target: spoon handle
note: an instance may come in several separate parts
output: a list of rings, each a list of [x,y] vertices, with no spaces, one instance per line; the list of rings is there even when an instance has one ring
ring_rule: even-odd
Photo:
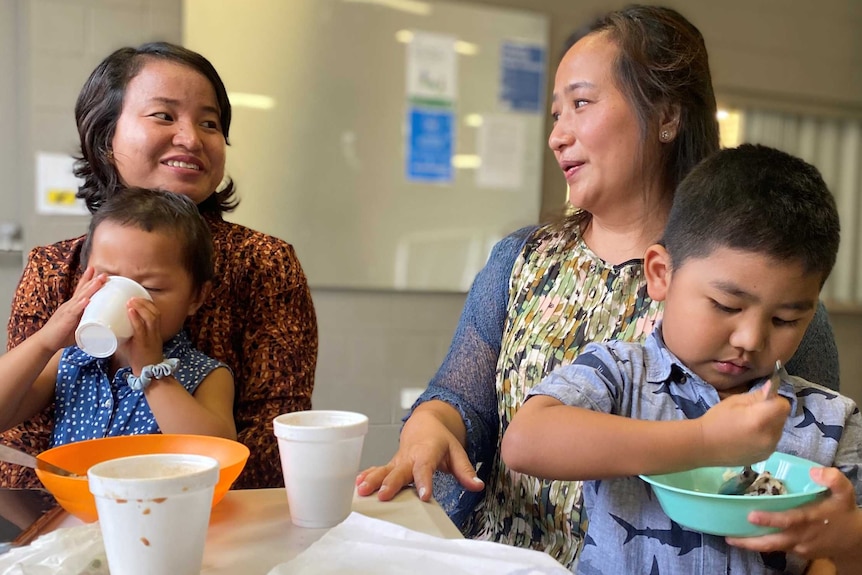
[[[15,449],[0,443],[0,460],[20,465],[34,469],[42,469],[58,475],[73,477],[78,477],[78,475],[48,462],[37,460],[37,458],[25,452]]]
[[[770,399],[777,396],[778,390],[781,380],[781,375],[783,368],[780,360],[777,360],[772,374],[770,378],[771,383],[767,398]]]

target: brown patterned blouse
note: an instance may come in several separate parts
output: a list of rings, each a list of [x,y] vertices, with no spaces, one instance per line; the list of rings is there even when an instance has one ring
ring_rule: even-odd
[[[307,281],[292,246],[277,238],[228,222],[213,214],[205,214],[214,238],[215,274],[212,294],[186,325],[194,347],[206,354],[224,362],[234,370],[236,389],[234,413],[239,440],[250,448],[249,462],[233,488],[258,488],[283,486],[278,450],[272,428],[272,418],[281,413],[310,408],[318,346],[316,317]],[[80,251],[84,240],[82,236],[32,249],[14,298],[8,328],[8,347],[12,348],[42,327],[59,305],[71,296],[80,274]],[[3,433],[0,441],[35,454],[48,448],[53,422],[53,406],[35,418]],[[0,486],[12,487],[39,486],[39,481],[31,470],[11,464],[0,463]]]

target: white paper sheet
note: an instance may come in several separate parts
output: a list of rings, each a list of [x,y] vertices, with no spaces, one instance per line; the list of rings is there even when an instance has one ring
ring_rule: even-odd
[[[457,99],[457,55],[455,51],[455,38],[447,35],[415,31],[407,48],[407,65],[406,72],[407,80],[406,91],[408,98],[429,99],[452,103]]]
[[[406,573],[413,575],[571,575],[569,571],[548,555],[541,552],[489,542],[464,539],[444,539],[413,531],[386,521],[371,518],[354,512],[345,520],[292,560],[274,567],[268,575],[372,575],[400,575]]]
[[[484,116],[477,137],[478,141],[477,146],[481,162],[476,174],[476,183],[478,187],[515,190],[522,188],[524,180],[526,127],[524,119],[515,115],[491,114]]]
[[[73,175],[74,158],[68,155],[43,152],[38,152],[36,156],[36,205],[37,213],[47,215],[79,215],[90,216],[89,212],[84,201],[75,197],[79,186],[84,182]]]

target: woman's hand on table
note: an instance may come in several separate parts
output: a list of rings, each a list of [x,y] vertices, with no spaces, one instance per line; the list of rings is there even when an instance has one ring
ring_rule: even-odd
[[[413,483],[421,500],[429,501],[432,496],[432,473],[437,470],[454,475],[461,485],[469,491],[481,491],[484,487],[468,457],[463,445],[466,430],[458,412],[449,405],[439,401],[430,401],[417,407],[402,429],[398,451],[386,465],[371,467],[358,474],[356,481],[358,495],[367,496],[377,492],[379,501],[389,501],[403,488]]]
[[[726,538],[730,545],[758,552],[786,551],[809,559],[829,557],[839,567],[838,573],[862,573],[862,550],[862,511],[857,507],[854,486],[841,471],[835,468],[813,468],[810,475],[815,482],[828,488],[828,495],[819,501],[783,512],[750,512],[748,520],[756,525],[780,528],[779,532],[762,536],[746,538]],[[849,570],[842,570],[846,565]]]

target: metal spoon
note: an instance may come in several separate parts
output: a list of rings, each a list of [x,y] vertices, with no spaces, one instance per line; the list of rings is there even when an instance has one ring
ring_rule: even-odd
[[[41,469],[58,475],[70,477],[84,477],[75,473],[62,468],[43,460],[37,460],[37,458],[25,452],[13,448],[6,445],[0,444],[0,460],[20,465],[34,469]]]
[[[747,489],[751,486],[759,475],[750,465],[746,465],[740,473],[731,477],[721,484],[718,490],[718,494],[725,495],[743,495]]]
[[[768,394],[768,399],[775,397],[777,395],[781,380],[781,376],[783,371],[783,367],[781,361],[777,360],[772,374],[770,378],[771,385]]]
[[[724,481],[719,488],[718,493],[724,495],[742,495],[753,483],[759,475],[750,465],[746,465],[740,473]],[[767,398],[770,399],[776,396],[781,379],[782,365],[780,360],[777,360],[772,374],[770,377],[770,387]]]

